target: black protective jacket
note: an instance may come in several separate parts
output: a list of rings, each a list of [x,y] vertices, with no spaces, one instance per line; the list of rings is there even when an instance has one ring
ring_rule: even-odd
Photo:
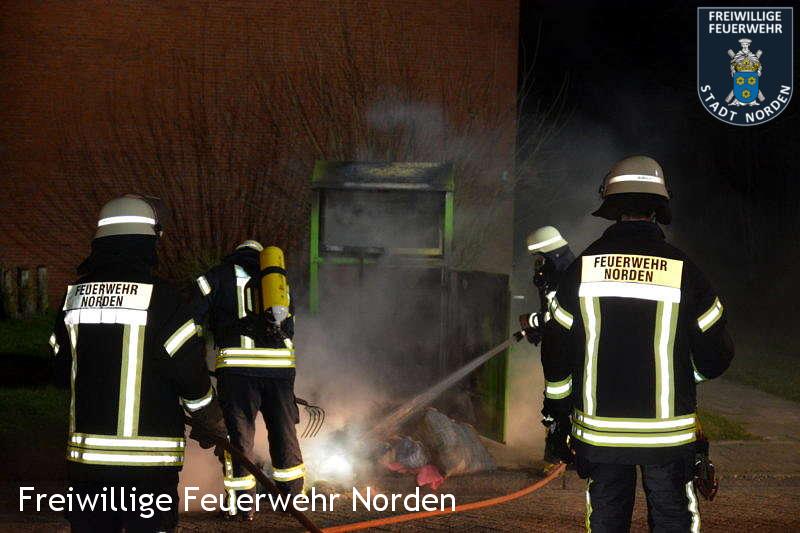
[[[155,238],[143,236],[114,236],[94,240],[92,256],[79,268],[80,278],[68,287],[50,342],[61,379],[69,383],[71,393],[67,458],[70,462],[70,478],[91,481],[117,481],[164,476],[175,481],[184,459],[184,408],[191,412],[207,409],[214,399],[194,321],[186,308],[181,311],[179,294],[168,284],[150,273],[155,261]]]
[[[565,411],[572,410],[572,434],[578,454],[594,462],[649,464],[665,462],[689,450],[695,439],[696,421],[696,382],[722,375],[733,358],[733,345],[725,329],[726,319],[722,304],[703,274],[683,252],[667,243],[660,228],[655,223],[635,221],[615,223],[565,271],[551,305],[553,320],[548,325],[543,344],[542,359],[548,396]]]
[[[295,374],[295,356],[291,340],[294,328],[294,320],[291,313],[282,323],[280,329],[268,327],[257,310],[259,306],[260,280],[259,251],[246,247],[236,250],[224,258],[222,262],[197,279],[193,290],[192,307],[194,319],[200,324],[204,324],[211,332],[217,349],[216,372],[228,372],[258,377],[293,378]]]

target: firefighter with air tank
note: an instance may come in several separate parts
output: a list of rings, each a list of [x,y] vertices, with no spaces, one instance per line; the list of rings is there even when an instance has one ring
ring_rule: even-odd
[[[734,354],[722,302],[702,272],[681,250],[667,243],[659,224],[670,224],[669,192],[661,166],[649,156],[631,156],[616,163],[605,177],[601,187],[602,205],[593,215],[615,221],[562,275],[550,309],[553,319],[546,327],[543,341],[542,362],[548,389],[561,386],[567,393],[550,403],[559,421],[571,416],[571,437],[578,473],[586,480],[587,528],[593,531],[629,531],[638,469],[641,473],[647,503],[650,529],[661,531],[698,531],[700,524],[696,488],[705,494],[697,454],[696,382],[722,375],[729,365]]]
[[[255,462],[254,442],[256,414],[260,411],[266,423],[274,481],[283,493],[294,495],[303,491],[305,470],[295,426],[300,420],[294,392],[295,370],[295,355],[293,343],[294,324],[283,254],[279,248],[272,246],[265,248],[257,241],[247,240],[241,244],[219,264],[197,279],[193,301],[194,316],[198,323],[207,323],[217,348],[216,373],[219,393],[231,444],[243,452],[248,459]],[[253,500],[256,480],[243,466],[226,455],[224,461],[224,483],[228,496],[229,516],[248,521],[253,519]]]

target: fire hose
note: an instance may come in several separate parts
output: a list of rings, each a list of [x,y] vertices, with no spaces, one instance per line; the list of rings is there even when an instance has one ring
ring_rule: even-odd
[[[555,468],[544,478],[518,491],[497,497],[459,505],[449,510],[418,512],[404,514],[378,519],[347,524],[321,529],[303,513],[288,505],[286,511],[311,533],[340,533],[360,530],[421,519],[474,510],[493,506],[515,500],[539,490],[560,476],[566,470],[566,465],[562,463]],[[232,446],[228,440],[208,435],[215,444],[226,451],[245,468],[265,487],[267,491],[276,496],[280,494],[277,487],[261,469],[236,448]],[[186,416],[185,423],[193,428],[192,421]]]
[[[278,489],[273,482],[256,464],[251,461],[239,450],[230,444],[229,440],[208,434],[204,434],[212,440],[214,444],[227,452],[259,481],[269,493],[279,497],[280,493]],[[286,507],[286,512],[294,518],[309,531],[313,533],[322,533],[322,530],[317,526],[302,512],[290,505]],[[185,422],[188,426],[193,427],[192,420],[185,416]]]
[[[560,476],[566,470],[566,465],[562,463],[556,467],[544,478],[518,491],[497,497],[459,505],[450,510],[442,510],[410,513],[372,520],[330,527],[322,530],[326,533],[341,533],[385,526],[414,520],[434,517],[479,509],[493,506],[515,500],[539,490]]]

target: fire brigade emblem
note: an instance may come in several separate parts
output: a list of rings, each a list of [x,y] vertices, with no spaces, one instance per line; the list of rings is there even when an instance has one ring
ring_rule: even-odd
[[[732,8],[698,7],[697,65],[698,95],[704,108],[717,119],[733,125],[749,126],[764,123],[780,115],[788,105],[793,92],[793,8]]]
[[[730,70],[733,83],[733,89],[726,98],[727,105],[744,105],[755,106],[766,99],[758,88],[760,78],[762,74],[762,65],[761,61],[762,49],[754,53],[750,50],[751,39],[744,38],[739,40],[742,49],[735,53],[729,49],[728,54],[730,58]]]

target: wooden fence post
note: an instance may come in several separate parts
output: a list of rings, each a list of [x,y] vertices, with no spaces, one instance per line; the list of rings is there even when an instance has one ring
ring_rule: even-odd
[[[43,313],[47,312],[49,307],[48,286],[47,267],[43,266],[39,266],[37,269],[37,282],[36,286],[37,296],[37,307],[39,312]]]
[[[20,269],[19,274],[19,294],[21,311],[23,316],[33,316],[36,312],[36,295],[33,281],[30,270],[26,269]]]
[[[13,269],[7,269],[2,273],[3,291],[3,306],[9,318],[19,318],[19,308],[18,291],[16,271]]]

